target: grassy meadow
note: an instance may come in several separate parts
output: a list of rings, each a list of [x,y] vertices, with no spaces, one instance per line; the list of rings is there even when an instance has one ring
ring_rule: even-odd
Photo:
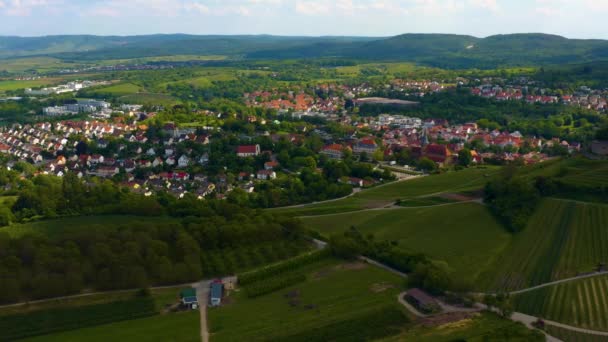
[[[352,225],[364,234],[373,234],[377,240],[398,241],[398,247],[407,251],[425,253],[435,260],[447,262],[456,276],[473,282],[481,271],[490,266],[510,241],[510,236],[499,224],[484,206],[474,203],[457,203],[438,207],[377,210],[302,218],[308,228],[327,237],[347,231]]]
[[[598,276],[555,285],[516,295],[513,299],[515,310],[546,319],[587,329],[608,331],[608,276]]]

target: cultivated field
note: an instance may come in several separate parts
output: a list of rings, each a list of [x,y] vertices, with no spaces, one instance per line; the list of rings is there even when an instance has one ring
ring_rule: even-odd
[[[517,295],[514,298],[515,309],[521,312],[558,322],[594,330],[601,330],[608,331],[608,276],[599,276],[560,284]]]
[[[114,96],[122,96],[131,94],[135,94],[142,90],[142,88],[134,84],[130,83],[120,83],[106,87],[96,88],[95,91],[101,94],[108,94]]]
[[[608,221],[608,206],[599,204],[587,204],[565,200],[545,199],[530,220],[528,226],[520,233],[513,236],[512,240],[498,259],[480,279],[480,286],[489,290],[515,290],[540,284],[551,281],[575,276],[580,273],[593,271],[599,263],[608,260],[608,231],[605,226]]]
[[[360,263],[347,263],[325,260],[302,268],[298,271],[306,275],[305,281],[281,290],[254,298],[247,298],[245,291],[233,292],[227,300],[228,304],[219,308],[209,309],[209,317],[211,337],[213,341],[250,341],[258,339],[267,339],[319,329],[328,325],[352,319],[373,310],[390,305],[398,308],[397,296],[403,285],[403,279],[376,267]],[[285,295],[291,293],[291,298]]]
[[[157,316],[141,319],[126,321],[87,328],[23,340],[31,342],[76,342],[85,341],[96,342],[119,341],[150,342],[164,341],[171,342],[200,342],[200,321],[199,310],[189,312],[170,314]]]
[[[121,321],[129,321],[158,315],[166,306],[178,302],[178,287],[158,290],[153,290],[150,297],[139,297],[136,291],[117,292],[63,299],[51,300],[19,306],[11,306],[0,308],[0,340],[12,340],[20,338],[42,336],[40,339],[47,339],[45,335],[54,334],[63,335],[66,331],[75,332],[91,327],[103,325]]]
[[[510,241],[510,236],[483,205],[473,203],[456,203],[437,207],[378,210],[303,218],[304,222],[309,229],[316,231],[327,237],[344,232],[354,226],[364,234],[374,234],[377,240],[397,241],[399,247],[407,251],[424,253],[434,259],[447,262],[457,277],[473,282],[482,271],[491,265]]]
[[[400,342],[405,341],[428,342],[441,342],[464,341],[471,342],[494,341],[544,341],[544,337],[538,332],[530,330],[521,324],[515,323],[492,313],[481,313],[472,318],[450,323],[435,327],[416,326],[408,330],[402,334],[377,341],[378,342]]]

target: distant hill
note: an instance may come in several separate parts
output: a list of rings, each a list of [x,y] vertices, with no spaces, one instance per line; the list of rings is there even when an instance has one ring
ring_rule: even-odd
[[[256,59],[289,59],[333,57],[384,61],[388,60],[411,61],[433,66],[447,68],[490,68],[514,66],[578,63],[608,60],[608,41],[569,39],[560,36],[541,34],[521,34],[499,35],[482,38],[461,35],[439,34],[407,34],[386,38],[352,37],[287,37],[263,35],[259,36],[203,36],[177,34],[171,35],[127,36],[85,36],[11,37],[0,37],[0,58],[31,56],[52,56],[64,59],[86,60],[118,59],[156,56],[193,54],[202,55],[225,55],[237,58]]]

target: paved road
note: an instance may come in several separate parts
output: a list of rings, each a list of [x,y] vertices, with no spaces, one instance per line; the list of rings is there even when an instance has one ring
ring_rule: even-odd
[[[359,256],[359,259],[365,262],[369,263],[386,270],[399,276],[405,278],[407,278],[407,274],[404,273],[391,267],[364,256]]]

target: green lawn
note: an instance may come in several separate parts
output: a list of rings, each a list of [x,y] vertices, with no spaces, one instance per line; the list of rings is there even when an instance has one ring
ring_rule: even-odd
[[[513,299],[516,310],[525,313],[558,322],[589,329],[608,331],[608,276],[599,276],[560,284],[517,295]]]
[[[16,90],[20,90],[21,89],[39,87],[51,85],[58,83],[58,79],[43,78],[43,79],[28,81],[20,81],[12,80],[0,81],[0,92]]]
[[[212,341],[251,341],[307,331],[341,321],[350,319],[375,308],[391,305],[398,307],[397,296],[403,285],[403,279],[384,270],[363,263],[347,264],[335,261],[323,261],[301,268],[307,277],[307,281],[273,293],[252,299],[246,297],[243,291],[232,293],[228,300],[230,304],[209,310],[209,320]],[[296,299],[297,305],[292,307],[285,295],[296,290],[300,292]]]
[[[460,171],[422,177],[399,182],[395,182],[365,190],[348,198],[332,202],[308,205],[297,208],[276,209],[272,211],[287,213],[292,215],[309,216],[343,212],[355,211],[367,208],[375,208],[393,204],[398,199],[410,199],[423,196],[428,196],[441,193],[460,192],[480,189],[495,175],[501,170],[496,167],[488,167],[486,168],[472,168]]]
[[[306,218],[302,220],[308,228],[318,232],[325,236],[343,232],[354,226],[364,234],[373,233],[377,240],[397,241],[399,248],[412,252],[422,252],[434,259],[447,262],[456,275],[471,281],[475,280],[481,271],[488,267],[510,240],[510,236],[497,222],[484,206],[474,203],[457,203],[446,206],[425,208],[410,208],[368,211]]]
[[[605,226],[608,221],[608,206],[599,204],[588,204],[556,199],[545,199],[530,220],[524,231],[513,236],[512,240],[502,255],[488,271],[481,277],[480,282],[482,288],[494,290],[512,290],[536,285],[550,281],[571,277],[581,272],[588,272],[594,270],[598,263],[608,261],[608,231]]]
[[[472,318],[431,328],[422,326],[417,326],[408,330],[400,335],[384,339],[377,342],[396,342],[405,341],[428,342],[441,342],[464,341],[471,342],[494,341],[544,341],[544,337],[541,333],[530,330],[521,324],[516,323],[491,313],[483,313]]]
[[[200,321],[199,310],[188,312],[163,315],[140,319],[109,324],[44,336],[23,340],[33,342],[37,341],[44,342],[68,342],[72,341],[77,342],[83,341],[92,342],[125,341],[148,342],[200,342]]]

